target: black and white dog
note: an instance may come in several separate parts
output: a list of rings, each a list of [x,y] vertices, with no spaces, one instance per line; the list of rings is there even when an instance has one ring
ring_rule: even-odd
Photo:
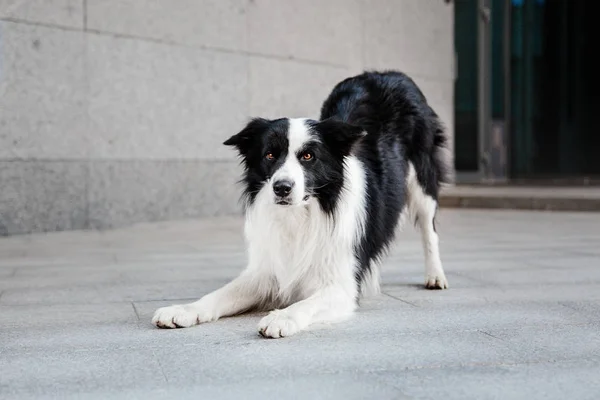
[[[265,337],[278,338],[292,335],[315,323],[340,321],[352,315],[360,295],[379,290],[378,263],[393,239],[395,230],[404,215],[411,215],[420,228],[425,256],[425,288],[446,289],[448,285],[442,266],[434,222],[440,185],[448,181],[450,170],[446,136],[438,118],[415,83],[407,75],[397,72],[367,72],[339,83],[322,106],[320,120],[283,118],[274,120],[254,119],[241,131],[223,144],[236,147],[245,170],[243,177],[246,210],[245,233],[248,245],[248,266],[237,278],[223,287],[190,304],[159,308],[152,322],[162,328],[188,327],[255,309],[272,310],[259,323],[258,330]]]

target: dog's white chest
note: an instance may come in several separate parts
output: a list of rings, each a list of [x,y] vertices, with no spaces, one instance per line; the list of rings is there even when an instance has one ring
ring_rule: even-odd
[[[328,268],[327,260],[328,256],[326,248],[332,244],[332,234],[327,223],[318,220],[320,213],[311,215],[307,209],[299,209],[296,213],[288,209],[286,213],[272,213],[253,220],[247,227],[247,237],[250,247],[250,256],[255,267],[259,269],[262,274],[270,275],[276,283],[278,295],[284,297],[294,297],[299,293],[306,293],[319,286],[323,272]]]

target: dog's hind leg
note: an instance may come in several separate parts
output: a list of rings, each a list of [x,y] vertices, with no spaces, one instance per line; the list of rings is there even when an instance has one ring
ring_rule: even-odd
[[[437,200],[426,193],[417,178],[413,165],[409,163],[409,168],[407,176],[407,187],[409,208],[412,215],[415,218],[420,230],[425,260],[425,287],[429,289],[445,289],[449,287],[443,268],[440,256],[438,235],[436,231],[434,219],[437,211]]]

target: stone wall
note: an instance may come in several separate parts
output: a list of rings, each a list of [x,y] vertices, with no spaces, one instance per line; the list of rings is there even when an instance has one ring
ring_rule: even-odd
[[[451,131],[453,126],[453,6],[439,0],[0,0],[0,235],[30,232],[90,228],[109,228],[137,222],[239,213],[237,180],[240,172],[234,153],[220,143],[241,128],[250,116],[317,116],[322,101],[337,81],[367,69],[399,69],[413,76]]]

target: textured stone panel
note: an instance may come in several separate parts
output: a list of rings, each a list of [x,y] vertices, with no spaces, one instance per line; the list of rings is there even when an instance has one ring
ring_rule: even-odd
[[[249,2],[248,11],[248,45],[251,52],[286,57],[291,57],[350,67],[360,66],[362,50],[361,19],[359,3],[357,0],[330,0],[326,1],[314,0],[257,0]]]
[[[89,197],[90,227],[95,228],[108,228],[126,225],[137,222],[176,219],[237,213],[241,211],[238,201],[239,191],[236,183],[242,171],[236,162],[164,161],[136,161],[98,161],[91,164]]]
[[[179,0],[175,2],[167,0],[144,1],[136,0],[87,0],[88,26],[91,29],[173,42],[181,44],[197,46],[205,46],[238,50],[243,50],[246,46],[246,1],[232,0]]]
[[[0,159],[12,158],[85,158],[88,153],[86,129],[86,88],[84,72],[84,38],[83,33],[8,22],[0,22]]]
[[[75,229],[80,229],[86,227],[86,213],[85,190],[87,174],[87,165],[79,162],[0,161],[0,235]]]
[[[84,0],[0,0],[0,18],[10,18],[32,22],[48,24],[73,28],[83,28],[84,15],[83,4]]]
[[[232,154],[221,142],[239,130],[246,121],[247,109],[247,61],[243,56],[106,36],[90,36],[88,40],[88,56],[90,80],[90,132],[93,142],[92,156],[102,158],[125,158],[162,159],[166,158],[197,159],[229,158]]]

